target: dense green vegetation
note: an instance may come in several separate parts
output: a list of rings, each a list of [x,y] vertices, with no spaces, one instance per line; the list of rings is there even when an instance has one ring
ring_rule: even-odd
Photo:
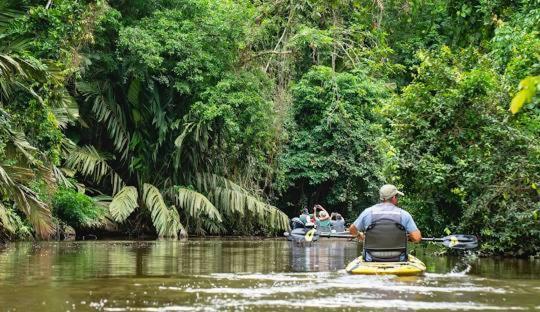
[[[0,1],[0,223],[5,239],[33,235],[46,238],[56,231],[60,220],[76,228],[100,227],[107,219],[118,223],[122,231],[154,233],[165,238],[189,234],[273,234],[287,228],[287,218],[318,202],[351,218],[377,200],[377,188],[385,182],[395,183],[407,193],[400,204],[412,213],[424,235],[439,235],[448,230],[480,235],[485,253],[524,255],[540,253],[540,3],[536,0],[425,1],[421,0],[266,1],[164,0],[140,1],[102,0],[4,1]]]

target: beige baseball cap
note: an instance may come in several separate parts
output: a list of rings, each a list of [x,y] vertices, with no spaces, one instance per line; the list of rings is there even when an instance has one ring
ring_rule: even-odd
[[[380,196],[380,200],[387,200],[391,198],[396,195],[404,195],[404,193],[400,192],[396,187],[396,186],[390,184],[386,184],[381,187],[379,191]]]

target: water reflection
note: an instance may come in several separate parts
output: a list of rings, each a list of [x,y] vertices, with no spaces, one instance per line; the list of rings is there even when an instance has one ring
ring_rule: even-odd
[[[320,241],[314,244],[304,246],[289,242],[289,247],[291,251],[290,261],[293,272],[307,272],[318,271],[322,272],[342,270],[346,265],[346,264],[358,256],[362,248],[356,242],[352,242],[340,240],[331,240],[321,239]]]
[[[428,266],[428,273],[422,277],[399,278],[388,276],[350,276],[343,271],[344,266],[361,252],[361,245],[348,241],[323,239],[310,246],[298,246],[284,240],[207,240],[175,241],[104,241],[15,243],[0,251],[0,305],[3,311],[93,311],[100,310],[107,311],[231,310],[263,311],[309,309],[346,309],[393,310],[397,309],[434,310],[446,309],[469,310],[483,310],[540,309],[540,261],[529,261],[521,259],[486,259],[469,257],[465,263],[457,257],[438,257],[428,248],[416,247],[414,253]],[[453,272],[463,264],[470,266],[470,272]]]

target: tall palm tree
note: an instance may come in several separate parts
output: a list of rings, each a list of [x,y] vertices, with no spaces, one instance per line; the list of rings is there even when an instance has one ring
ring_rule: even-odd
[[[12,129],[9,116],[4,110],[0,108],[0,138],[4,139],[5,148],[3,153],[0,157],[0,194],[8,197],[15,205],[18,209],[24,213],[34,228],[38,236],[42,238],[48,237],[52,233],[51,212],[49,208],[29,186],[30,182],[38,178],[44,179],[50,183],[54,181],[53,173],[47,168],[40,164],[37,158],[39,152],[27,142],[23,134]],[[0,201],[0,220],[5,229],[14,229],[6,215],[6,209]]]

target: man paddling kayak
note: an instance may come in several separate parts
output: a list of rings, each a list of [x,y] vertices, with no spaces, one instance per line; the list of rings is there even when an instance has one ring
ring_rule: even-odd
[[[407,239],[412,242],[420,242],[422,238],[420,233],[411,215],[397,206],[398,202],[398,195],[404,195],[393,185],[388,184],[382,186],[379,191],[381,203],[375,205],[364,210],[349,228],[349,232],[361,240],[365,240],[364,245],[364,261],[406,261],[407,253],[406,247]]]

